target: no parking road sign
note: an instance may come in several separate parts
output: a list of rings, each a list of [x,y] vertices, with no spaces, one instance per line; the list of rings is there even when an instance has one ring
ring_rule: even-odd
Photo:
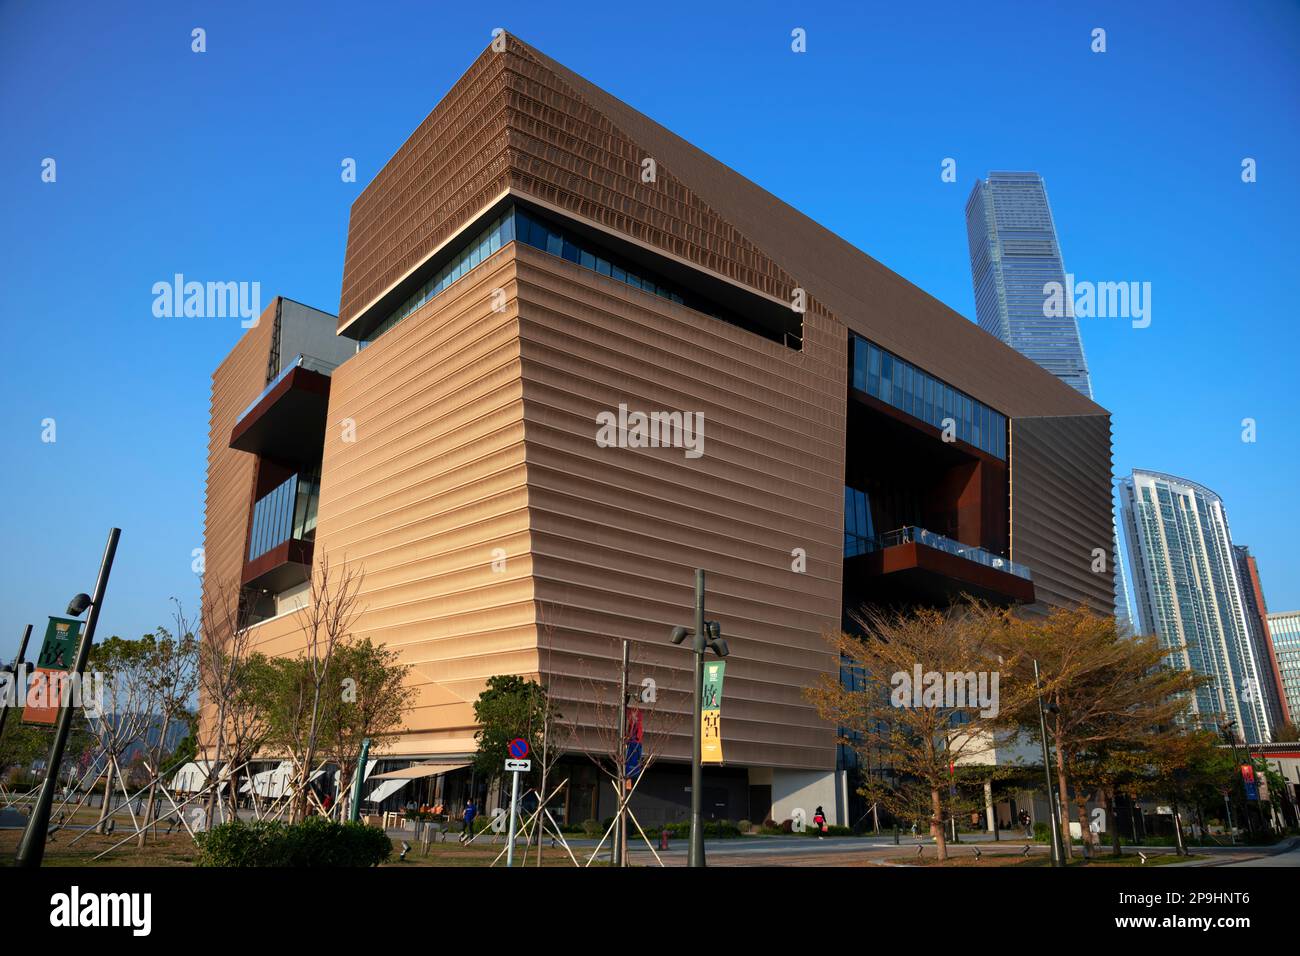
[[[529,752],[529,744],[522,738],[514,738],[508,744],[507,748],[511,759],[505,760],[505,770],[512,773],[512,779],[507,854],[506,867],[513,867],[515,838],[519,801],[519,774],[530,770],[532,761],[525,759]]]

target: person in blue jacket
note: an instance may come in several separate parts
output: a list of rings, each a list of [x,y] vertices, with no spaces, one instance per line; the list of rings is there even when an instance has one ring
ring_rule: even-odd
[[[460,840],[463,843],[469,840],[473,834],[472,826],[477,813],[474,802],[471,800],[467,802],[463,815],[464,827]]]

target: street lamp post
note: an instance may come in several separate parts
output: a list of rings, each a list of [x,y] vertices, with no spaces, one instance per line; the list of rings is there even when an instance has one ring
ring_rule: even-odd
[[[692,646],[693,654],[692,762],[691,773],[691,823],[688,858],[688,865],[692,867],[705,867],[702,825],[702,700],[703,660],[705,651],[710,649],[720,657],[726,657],[729,652],[726,641],[721,638],[719,624],[705,621],[705,571],[697,568],[695,583],[695,623]],[[671,642],[680,645],[691,632],[680,626],[672,629]]]
[[[626,811],[627,787],[628,722],[627,713],[628,691],[628,675],[630,648],[629,643],[626,639],[622,641],[622,660],[618,722],[619,730],[616,756],[618,795],[617,820],[615,828],[615,867],[628,867],[627,854]]]
[[[63,756],[74,712],[73,704],[69,699],[60,709],[56,730],[48,759],[47,772],[17,853],[16,860],[18,866],[32,868],[40,866],[44,853],[51,809]],[[69,605],[68,613],[77,616],[89,607],[85,630],[81,636],[75,659],[74,680],[82,683],[107,584],[121,532],[119,528],[112,528],[109,533],[93,595],[89,599],[83,594],[77,595]]]
[[[1220,724],[1220,730],[1230,746],[1234,762],[1234,777],[1235,781],[1233,789],[1235,795],[1239,790],[1241,797],[1241,814],[1244,820],[1248,835],[1253,835],[1253,822],[1250,815],[1249,799],[1245,791],[1245,783],[1241,775],[1241,761],[1237,751],[1237,741],[1235,731],[1236,722],[1232,720],[1227,720]]]
[[[24,676],[26,672],[25,653],[34,625],[28,624],[25,629],[14,665],[12,674],[15,691],[14,707],[0,705],[0,739],[2,739],[4,729],[10,710],[16,709],[21,703],[18,694],[18,689],[25,686]]]
[[[1065,864],[1061,830],[1060,813],[1054,793],[1050,767],[1050,759],[1044,706],[1042,698],[1038,663],[1036,658],[1033,663],[1034,667],[1036,694],[1044,768],[1046,791],[1050,810],[1053,863],[1053,867],[1063,867]]]

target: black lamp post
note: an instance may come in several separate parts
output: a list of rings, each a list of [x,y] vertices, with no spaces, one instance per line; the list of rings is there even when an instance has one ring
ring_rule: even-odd
[[[1046,711],[1042,698],[1038,663],[1036,658],[1033,663],[1034,669],[1037,705],[1040,724],[1040,731],[1046,790],[1050,810],[1053,863],[1054,867],[1065,867],[1064,849],[1062,839],[1060,814],[1053,788],[1050,765],[1050,757],[1045,716]],[[1048,705],[1047,710],[1057,712],[1056,705]]]
[[[65,748],[75,708],[70,699],[60,709],[56,730],[49,755],[46,775],[16,855],[16,864],[21,867],[39,867],[43,859],[52,805]],[[76,652],[74,671],[74,680],[81,682],[84,675],[109,576],[120,536],[120,529],[112,528],[109,533],[93,597],[80,592],[70,602],[67,611],[68,615],[79,616],[89,608],[90,612]]]
[[[16,709],[22,702],[17,695],[19,688],[24,686],[24,676],[26,672],[25,653],[33,628],[32,624],[27,624],[25,629],[12,670],[12,677],[15,694],[14,707],[6,706],[0,707],[0,739],[2,739],[4,729],[10,710]]]

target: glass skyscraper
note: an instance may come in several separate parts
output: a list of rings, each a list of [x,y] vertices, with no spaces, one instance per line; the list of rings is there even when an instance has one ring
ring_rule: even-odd
[[[987,179],[977,181],[966,203],[966,218],[977,318],[981,327],[1091,399],[1093,394],[1073,303],[1066,300],[1063,317],[1047,316],[1045,286],[1051,281],[1066,286],[1066,275],[1043,179],[1037,172],[990,172]],[[1121,628],[1133,627],[1117,522],[1111,543],[1114,578],[1114,614]]]
[[[1043,179],[1037,172],[991,172],[987,179],[977,181],[967,201],[966,217],[977,318],[981,327],[1091,399],[1091,383],[1072,302],[1065,301],[1062,316],[1048,316],[1046,283],[1057,282],[1065,289],[1066,275]]]
[[[1270,719],[1259,681],[1259,667],[1252,641],[1225,508],[1219,496],[1199,484],[1167,474],[1136,470],[1121,483],[1121,505],[1132,570],[1138,622],[1143,633],[1156,634],[1162,645],[1175,650],[1171,663],[1211,677],[1212,681],[1196,691],[1193,702],[1196,722],[1205,729],[1218,730],[1221,719],[1235,722],[1234,732],[1250,744],[1271,740]]]

